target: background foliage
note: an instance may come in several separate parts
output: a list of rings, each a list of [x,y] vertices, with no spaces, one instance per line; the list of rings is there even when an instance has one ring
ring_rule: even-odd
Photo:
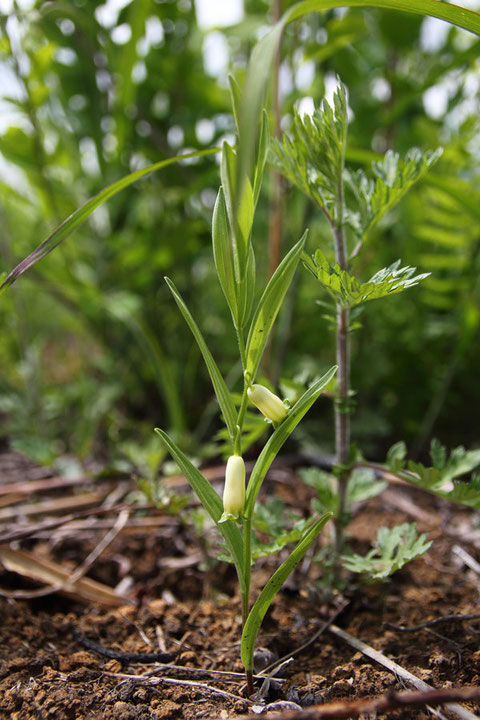
[[[478,38],[439,21],[374,9],[351,9],[312,15],[287,26],[279,68],[281,127],[288,128],[295,106],[302,112],[331,94],[337,74],[347,86],[350,118],[349,163],[363,170],[392,148],[403,156],[412,145],[428,151],[444,146],[443,156],[396,209],[373,228],[359,259],[364,280],[398,260],[432,275],[419,286],[381,303],[369,303],[359,319],[364,329],[354,335],[353,383],[357,402],[352,434],[372,457],[383,456],[384,448],[401,437],[420,459],[434,434],[449,446],[479,442],[475,420],[480,399],[478,334],[480,297],[480,186],[478,169]],[[214,156],[165,168],[113,198],[55,252],[28,272],[0,299],[0,393],[1,434],[15,446],[46,462],[66,452],[82,456],[99,454],[136,461],[139,447],[148,447],[154,425],[166,426],[192,454],[215,453],[215,413],[210,384],[194,341],[190,336],[162,278],[172,277],[207,339],[221,369],[235,386],[239,373],[227,309],[215,276],[211,252],[210,222],[219,181],[219,166]],[[117,12],[107,12],[112,3],[77,0],[70,2],[37,2],[27,9],[15,4],[0,19],[0,71],[5,79],[0,124],[0,272],[10,270],[65,217],[94,194],[130,171],[192,148],[217,146],[234,132],[226,74],[228,66],[241,82],[250,50],[271,20],[269,2],[247,0],[242,23],[206,33],[198,29],[194,4],[188,0],[124,2]],[[291,394],[334,362],[333,337],[320,302],[329,302],[309,273],[300,270],[263,366],[266,376]],[[309,226],[308,252],[321,246],[329,257],[325,220],[294,188],[284,185],[281,203],[283,255]],[[273,250],[268,243],[274,175],[262,190],[253,235],[259,271],[267,276]],[[306,422],[299,439],[314,452],[332,452],[331,405],[325,399]],[[214,74],[205,51],[216,40],[228,50],[228,63]],[[270,123],[274,131],[277,119],[272,112]]]

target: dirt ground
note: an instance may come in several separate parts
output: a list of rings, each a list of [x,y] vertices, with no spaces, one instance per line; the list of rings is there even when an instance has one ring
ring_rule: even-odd
[[[122,605],[90,602],[76,591],[39,594],[39,583],[17,572],[0,554],[0,662],[0,718],[22,720],[50,718],[137,720],[216,718],[223,720],[260,711],[259,702],[246,700],[239,656],[240,610],[232,567],[209,558],[205,533],[200,546],[187,514],[172,517],[147,506],[119,516],[134,482],[129,479],[87,479],[69,484],[11,452],[0,453],[0,536],[38,526],[35,533],[0,546],[58,564],[72,573],[105,539],[105,548],[88,566],[87,576],[131,600]],[[407,632],[383,624],[411,626],[451,615],[479,614],[480,574],[469,566],[468,558],[480,559],[479,513],[444,503],[414,488],[393,485],[380,497],[355,510],[348,534],[355,551],[365,551],[379,527],[413,520],[434,542],[430,551],[394,575],[387,584],[361,585],[351,578],[343,591],[329,595],[320,589],[321,568],[310,560],[302,563],[268,612],[259,634],[257,660],[264,665],[298,650],[316,634],[328,618],[335,616],[335,624],[436,688],[480,686],[480,619],[461,619]],[[410,686],[325,628],[316,641],[297,653],[265,690],[265,703],[288,701],[304,707],[334,700],[360,698]],[[308,507],[309,493],[291,470],[271,471],[268,490]],[[108,649],[128,653],[175,652],[174,662],[161,665],[103,656],[82,644],[84,637]],[[383,718],[432,718],[428,709],[382,713]],[[45,524],[80,509],[85,514],[68,525],[46,528]],[[255,576],[258,587],[268,578],[273,566],[261,560]],[[457,716],[443,709],[437,717],[452,718]],[[466,703],[471,712],[480,712],[480,706]]]

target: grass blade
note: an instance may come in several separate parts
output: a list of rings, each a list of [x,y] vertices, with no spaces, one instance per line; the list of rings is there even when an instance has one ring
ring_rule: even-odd
[[[206,156],[219,152],[218,147],[205,150],[196,151],[158,162],[136,171],[124,177],[101,191],[90,199],[68,217],[34,250],[9,273],[0,286],[0,293],[7,289],[12,284],[27,270],[51,252],[69,236],[72,232],[86,221],[95,209],[122,190],[151,173],[185,159]]]
[[[267,610],[278,591],[301,560],[311,545],[333,514],[327,512],[311,526],[289,556],[275,572],[268,581],[259,595],[248,616],[244,626],[241,642],[241,655],[244,666],[249,671],[253,670],[253,657],[254,647],[259,628]]]

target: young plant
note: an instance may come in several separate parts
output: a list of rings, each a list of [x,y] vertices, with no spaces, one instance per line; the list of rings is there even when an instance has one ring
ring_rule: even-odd
[[[253,693],[253,656],[256,637],[263,618],[275,595],[321,531],[332,514],[327,512],[309,522],[293,550],[272,576],[251,607],[250,600],[251,569],[254,552],[252,532],[255,506],[261,485],[272,462],[289,436],[334,375],[336,368],[332,368],[313,384],[291,408],[287,408],[279,397],[255,381],[269,335],[304,250],[306,233],[287,254],[269,281],[258,302],[254,302],[255,280],[255,256],[251,237],[254,212],[257,203],[269,143],[267,118],[264,114],[255,170],[252,184],[248,178],[239,179],[236,153],[227,143],[223,145],[221,163],[221,187],[218,193],[212,221],[213,255],[219,282],[230,310],[244,375],[240,404],[238,409],[198,326],[173,282],[167,278],[167,283],[178,306],[194,336],[205,361],[225,424],[230,456],[227,461],[223,502],[208,481],[164,431],[156,430],[223,536],[227,550],[237,572],[242,602],[243,630],[241,640],[241,655],[246,673],[248,695]],[[274,428],[256,462],[246,487],[243,457],[246,409],[249,402],[256,406]],[[237,88],[233,83],[232,94],[236,110]]]
[[[370,300],[384,298],[414,286],[429,274],[414,275],[415,268],[401,266],[400,260],[378,271],[366,282],[361,281],[351,273],[351,266],[361,250],[372,229],[422,176],[439,156],[440,151],[423,153],[416,149],[411,150],[402,162],[397,154],[388,151],[382,162],[373,162],[372,167],[373,179],[367,177],[363,170],[351,171],[345,167],[348,123],[347,116],[347,99],[345,87],[340,84],[334,96],[333,108],[326,102],[310,116],[301,117],[295,112],[290,135],[285,134],[282,141],[273,141],[273,152],[276,166],[290,182],[294,184],[316,203],[326,218],[331,234],[335,261],[329,259],[327,250],[317,250],[312,259],[304,254],[303,262],[334,302],[334,320],[338,371],[335,398],[335,420],[336,462],[333,472],[337,481],[336,491],[331,491],[330,509],[334,509],[336,532],[334,546],[335,563],[339,563],[344,543],[344,528],[348,518],[348,498],[355,454],[351,446],[350,420],[352,391],[350,379],[350,335],[353,328],[351,310]]]

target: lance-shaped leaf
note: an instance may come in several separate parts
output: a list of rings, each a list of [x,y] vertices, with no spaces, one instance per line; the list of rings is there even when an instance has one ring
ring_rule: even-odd
[[[223,414],[226,425],[233,442],[236,432],[236,416],[235,407],[231,395],[219,370],[198,327],[180,294],[173,283],[169,278],[165,278],[169,288],[197,343],[205,361],[214,389],[221,410]]]
[[[221,187],[217,196],[212,219],[212,230],[213,252],[217,275],[232,315],[234,323],[237,328],[243,328],[250,315],[254,297],[255,281],[255,258],[252,243],[248,242],[248,253],[245,266],[239,277],[235,270],[235,266],[239,262],[235,258],[236,250],[232,238],[227,212],[223,188]]]
[[[247,262],[254,212],[253,192],[247,175],[240,180],[236,177],[237,159],[233,149],[225,142],[222,147],[222,155],[220,169],[225,202],[234,251],[234,267],[236,280],[238,284],[244,275]],[[236,202],[236,186],[240,183],[238,190],[238,202]]]
[[[271,436],[265,445],[256,462],[247,487],[245,509],[245,516],[250,517],[252,516],[256,499],[262,483],[271,464],[287,439],[321,393],[323,388],[328,384],[337,370],[337,366],[333,366],[302,395],[279,426]]]
[[[254,205],[256,206],[260,192],[262,181],[270,143],[270,132],[267,111],[263,110],[257,158],[254,172],[253,189],[253,195]]]
[[[241,531],[233,521],[229,520],[219,523],[223,513],[223,502],[205,477],[191,462],[168,435],[160,429],[156,428],[155,432],[159,435],[177,464],[180,468],[205,509],[221,532],[237,569],[240,583],[244,584],[243,559],[243,543]]]
[[[298,243],[293,247],[280,264],[271,278],[261,298],[254,314],[247,339],[246,354],[247,358],[245,371],[249,373],[251,382],[253,382],[272,327],[294,274],[304,247],[308,231],[306,231]]]
[[[10,272],[0,286],[0,293],[12,284],[28,269],[51,252],[77,228],[85,222],[95,209],[122,190],[144,177],[153,172],[186,159],[206,156],[218,152],[217,147],[206,150],[198,151],[163,160],[136,171],[124,177],[106,188],[90,199],[62,222],[45,240]]]
[[[272,601],[286,580],[304,556],[308,549],[331,517],[333,513],[326,513],[316,520],[288,557],[270,578],[258,597],[249,614],[244,626],[241,642],[241,655],[243,663],[246,669],[251,671],[253,667],[253,655],[256,637],[262,621]]]
[[[235,280],[234,265],[234,258],[233,249],[230,237],[230,232],[224,195],[222,186],[220,187],[214,208],[212,222],[212,230],[213,252],[214,260],[219,281],[235,322],[238,328],[238,316],[237,285]]]

